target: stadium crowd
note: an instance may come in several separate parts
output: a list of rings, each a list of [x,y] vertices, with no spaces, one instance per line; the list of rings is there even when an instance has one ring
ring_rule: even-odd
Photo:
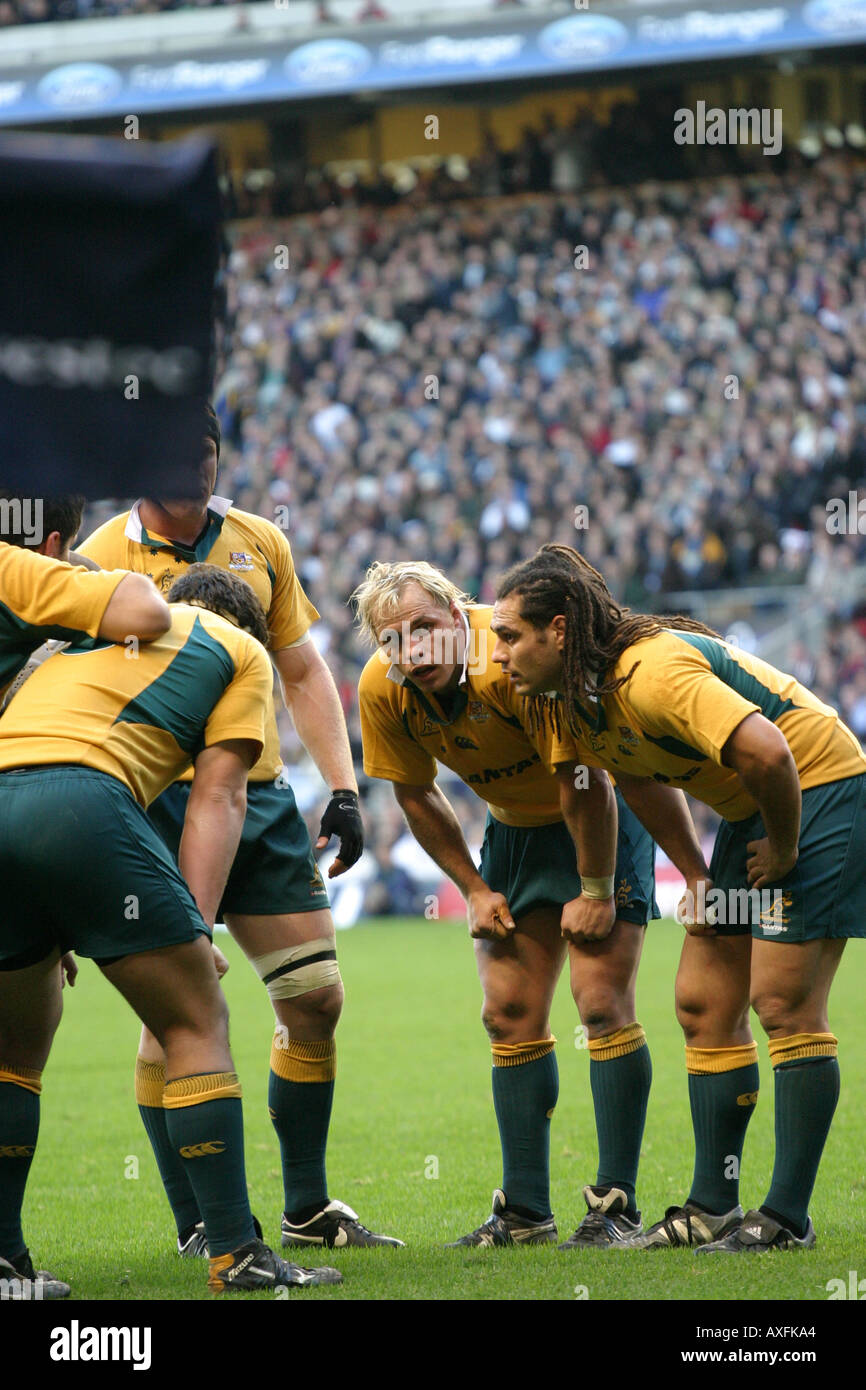
[[[0,0],[0,27],[78,19],[111,17],[119,15],[157,14],[185,9],[196,9],[233,5],[243,12],[245,0]],[[315,7],[310,16],[312,22],[322,25],[351,22],[359,23],[400,19],[400,0],[388,0],[387,6],[376,0],[358,0],[352,13],[336,14],[326,0],[314,0]],[[489,0],[489,8],[521,6],[524,0]],[[288,8],[292,0],[287,0],[281,8]],[[478,9],[485,8],[484,4],[479,0]]]
[[[810,169],[525,197],[426,204],[410,198],[388,211],[346,205],[297,218],[235,223],[227,278],[230,346],[217,392],[226,443],[220,489],[242,507],[285,524],[303,583],[323,616],[316,635],[339,684],[357,759],[361,755],[355,686],[364,658],[346,601],[372,559],[427,558],[482,601],[491,600],[496,574],[546,541],[575,542],[631,607],[664,611],[671,591],[803,583],[832,619],[823,651],[792,650],[791,668],[866,738],[866,609],[850,576],[866,559],[866,534],[830,534],[827,503],[847,496],[866,475],[866,168],[841,155]],[[396,900],[404,886],[390,856],[403,821],[378,788],[368,828],[381,882],[391,874]],[[480,841],[482,807],[465,801],[469,837]],[[287,726],[284,746],[290,761],[302,753]]]

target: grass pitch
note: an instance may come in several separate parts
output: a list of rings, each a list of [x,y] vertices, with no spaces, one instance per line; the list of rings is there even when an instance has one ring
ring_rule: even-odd
[[[816,1251],[752,1259],[696,1258],[691,1251],[559,1253],[555,1248],[450,1251],[442,1245],[472,1229],[489,1214],[491,1191],[501,1180],[497,1133],[490,1092],[489,1048],[479,1021],[481,995],[465,925],[418,920],[372,921],[338,937],[347,999],[338,1037],[339,1070],[329,1149],[329,1191],[356,1209],[366,1225],[404,1238],[407,1249],[304,1254],[305,1263],[337,1263],[345,1284],[291,1295],[292,1300],[828,1300],[827,1281],[866,1275],[866,1014],[862,1002],[863,943],[849,943],[834,989],[830,1024],[840,1039],[842,1093],[811,1208],[819,1243]],[[83,962],[44,1078],[42,1131],[25,1202],[25,1235],[38,1262],[73,1283],[73,1298],[85,1300],[208,1300],[205,1262],[179,1260],[174,1253],[174,1227],[132,1095],[137,1024],[127,1007],[89,962]],[[654,1076],[637,1194],[647,1222],[687,1196],[693,1156],[681,1036],[673,1015],[673,982],[683,929],[664,921],[649,930],[638,988],[638,1013],[651,1045]],[[247,1174],[253,1205],[269,1241],[278,1249],[282,1191],[277,1146],[266,1108],[267,1070],[272,1024],[266,993],[232,941],[221,935],[220,944],[233,964],[225,983],[232,1015],[232,1047],[245,1092]],[[564,1239],[583,1216],[581,1186],[595,1177],[596,1152],[586,1049],[575,1046],[576,1012],[563,976],[553,1009],[561,1083],[551,1142],[552,1204]],[[747,1137],[741,1192],[745,1207],[761,1203],[772,1165],[772,1073],[761,1041],[762,1096]]]

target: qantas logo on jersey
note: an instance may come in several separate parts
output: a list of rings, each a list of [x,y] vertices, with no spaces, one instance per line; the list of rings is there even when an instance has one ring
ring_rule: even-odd
[[[499,769],[486,769],[482,772],[474,773],[466,777],[465,781],[470,785],[488,784],[492,781],[519,775],[541,760],[537,753],[530,758],[523,759],[516,763]]]
[[[250,571],[254,569],[253,557],[245,552],[240,552],[230,551],[229,569],[241,571]]]
[[[477,722],[484,722],[490,719],[490,712],[481,701],[475,700],[470,700],[468,704],[468,716],[470,720]]]

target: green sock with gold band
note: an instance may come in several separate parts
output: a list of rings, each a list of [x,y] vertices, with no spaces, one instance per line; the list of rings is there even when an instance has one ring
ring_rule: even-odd
[[[210,1258],[235,1251],[256,1237],[248,1200],[245,1173],[241,1088],[236,1073],[215,1073],[182,1077],[166,1083],[163,1098],[168,1134],[173,1147],[183,1161],[204,1223]]]
[[[739,1206],[739,1174],[746,1131],[758,1098],[759,1080],[757,1043],[729,1047],[708,1049],[685,1047],[689,1094],[695,1141],[695,1162],[693,1179],[688,1201],[712,1214],[723,1214]]]
[[[550,1120],[558,1098],[559,1083],[554,1037],[547,1039],[514,1044],[492,1043],[493,1064],[492,1077],[493,1099],[501,1140],[503,1163],[503,1189],[506,1194],[508,1209],[535,1221],[550,1218],[549,1168]]]
[[[139,1112],[151,1145],[166,1195],[172,1210],[179,1236],[184,1235],[202,1219],[184,1164],[170,1140],[162,1098],[165,1084],[165,1068],[163,1063],[148,1062],[138,1056],[135,1071],[135,1094]]]
[[[327,1204],[326,1148],[336,1076],[336,1046],[333,1039],[308,1041],[282,1037],[278,1031],[272,1044],[268,1097],[269,1113],[280,1143],[284,1192],[284,1209],[292,1223],[299,1224],[310,1219]]]
[[[629,1200],[628,1216],[636,1215],[636,1182],[652,1075],[652,1066],[644,1030],[636,1021],[602,1037],[589,1040],[590,1066],[590,1082],[594,1107],[599,1157],[596,1185],[600,1187],[616,1187],[625,1192]]]
[[[21,1212],[27,1180],[38,1138],[40,1114],[41,1070],[15,1066],[0,1060],[0,1256],[8,1260],[18,1256],[26,1247],[21,1224]]]
[[[761,1208],[800,1238],[805,1235],[808,1218],[808,1206],[839,1095],[838,1040],[832,1033],[820,1034],[799,1034],[769,1041],[768,1048],[774,1071],[775,1095],[775,1159],[770,1189]]]

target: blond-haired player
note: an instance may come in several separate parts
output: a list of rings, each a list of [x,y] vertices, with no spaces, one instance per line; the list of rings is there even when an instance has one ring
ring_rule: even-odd
[[[589,1038],[590,1070],[599,1145],[597,1181],[583,1190],[589,1211],[565,1247],[610,1245],[641,1229],[634,1188],[652,1068],[646,1040],[635,1014],[635,980],[647,918],[653,913],[653,843],[622,805],[618,837],[614,792],[606,775],[591,774],[568,827],[563,822],[556,783],[522,725],[520,704],[492,660],[491,609],[477,605],[439,571],[424,561],[373,565],[354,595],[362,632],[380,647],[366,664],[359,686],[365,772],[389,780],[416,839],[464,894],[484,996],[482,1016],[493,1054],[492,1084],[503,1154],[503,1186],[494,1193],[493,1215],[456,1245],[543,1243],[558,1239],[549,1196],[549,1129],[558,1093],[558,1074],[549,1016],[554,988],[568,954],[573,994]],[[439,761],[453,769],[489,806],[480,871],[473,862],[456,814],[435,780]]]

